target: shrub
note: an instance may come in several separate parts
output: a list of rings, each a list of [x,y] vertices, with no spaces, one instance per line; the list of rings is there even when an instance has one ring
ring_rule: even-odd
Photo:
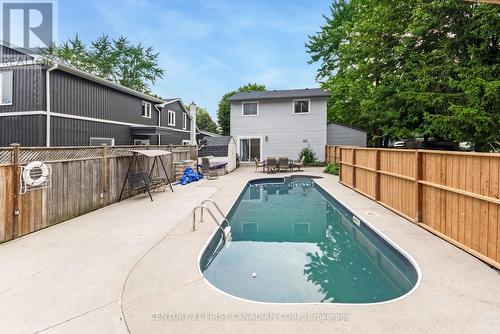
[[[324,170],[325,173],[327,173],[335,175],[339,175],[339,167],[338,163],[329,163]]]
[[[308,163],[304,163],[304,166],[311,167],[325,167],[327,165],[326,162],[322,161],[314,161],[316,162]]]
[[[309,145],[303,149],[302,150],[299,154],[299,160],[303,158],[301,157],[304,157],[304,164],[308,164],[316,162],[317,160],[315,153],[312,149],[310,145]]]

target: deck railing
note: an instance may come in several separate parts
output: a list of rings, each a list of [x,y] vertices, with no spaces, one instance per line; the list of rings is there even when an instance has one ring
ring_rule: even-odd
[[[472,254],[493,266],[500,269],[500,154],[399,149],[384,149],[337,146],[327,146],[327,161],[337,161],[340,165],[339,182],[355,190],[462,249]]]

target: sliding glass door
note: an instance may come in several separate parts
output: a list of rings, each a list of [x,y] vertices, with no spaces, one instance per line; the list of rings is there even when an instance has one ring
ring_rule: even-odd
[[[261,160],[260,153],[260,138],[247,138],[245,139],[240,139],[240,158],[242,162],[247,162],[254,161],[255,158],[260,161]]]

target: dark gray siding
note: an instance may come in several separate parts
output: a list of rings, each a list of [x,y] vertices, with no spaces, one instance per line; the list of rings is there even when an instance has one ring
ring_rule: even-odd
[[[51,119],[51,146],[89,146],[91,137],[110,138],[115,138],[115,145],[133,145],[133,138],[131,135],[129,126],[96,122],[56,117],[52,116]],[[156,136],[151,136],[150,138],[136,137],[143,139],[150,139],[150,144],[156,144],[157,140]]]
[[[181,130],[183,130],[183,123],[182,125],[183,119],[184,110],[181,106],[179,102],[174,102],[163,107],[161,117],[161,126],[168,127],[172,127]],[[176,119],[175,126],[172,126],[168,125],[168,113],[169,109],[171,111],[175,111],[176,115],[175,117]],[[190,128],[191,121],[189,117],[187,117],[187,123],[186,130],[189,132]]]
[[[13,96],[12,105],[0,106],[0,113],[5,112],[30,111],[45,111],[44,77],[42,69],[40,65],[34,65],[32,66],[21,66],[5,68],[0,69],[1,72],[13,71]]]
[[[154,107],[155,102],[147,100],[152,104],[151,118],[144,118],[141,113],[143,99],[68,73],[57,70],[51,73],[51,106],[52,112],[141,125],[158,126],[158,112]],[[134,139],[149,139],[151,144],[158,144],[158,135],[136,137],[132,136],[129,125],[122,125],[58,117],[54,115],[51,118],[51,146],[84,146],[89,145],[91,137],[115,138],[115,145],[128,145],[133,144]],[[46,111],[45,100],[45,82],[46,70],[39,65],[13,67],[14,75],[13,105],[9,106],[0,106],[0,112],[35,111]],[[45,146],[45,116],[19,116],[0,117],[0,137],[2,146],[8,145],[14,141],[29,146]],[[183,140],[188,140],[190,136],[189,131],[172,131],[171,135],[162,135],[162,144],[181,144]],[[176,102],[169,105],[169,109],[176,111],[176,128],[182,130],[182,116],[184,112],[180,104]],[[167,113],[165,108],[164,116],[165,126],[167,122]],[[189,129],[190,121],[188,117],[187,129]],[[3,71],[11,69],[6,67]]]
[[[18,143],[24,146],[45,146],[45,128],[46,124],[44,115],[31,115],[29,116],[18,116],[0,117],[0,147],[6,147],[13,143]]]
[[[55,71],[51,73],[51,111],[56,112],[82,116],[137,124],[152,125],[158,125],[158,113],[154,106],[155,102],[146,101],[152,103],[151,118],[144,118],[141,113],[142,107],[142,99],[94,82],[60,71]]]
[[[171,134],[167,135],[161,135],[161,144],[164,145],[170,144],[175,145],[180,145],[182,144],[182,140],[189,140],[190,138],[190,134],[185,132],[173,131],[171,131]]]
[[[34,58],[14,49],[7,47],[3,45],[0,45],[0,62],[4,63],[9,62],[15,62],[32,60]]]

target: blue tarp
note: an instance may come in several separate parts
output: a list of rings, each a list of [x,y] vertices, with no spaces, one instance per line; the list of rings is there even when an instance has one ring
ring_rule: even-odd
[[[184,172],[180,180],[181,185],[185,185],[189,183],[197,181],[203,178],[203,174],[197,172],[191,167],[187,167],[184,171]]]

